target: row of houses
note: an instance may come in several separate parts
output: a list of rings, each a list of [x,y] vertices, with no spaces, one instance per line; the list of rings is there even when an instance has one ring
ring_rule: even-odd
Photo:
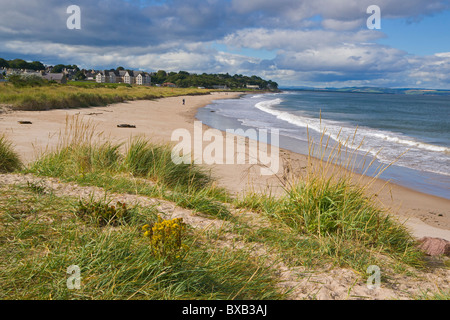
[[[17,74],[22,75],[34,75],[41,76],[46,73],[44,72],[46,71],[37,71],[28,69],[24,69],[4,68],[0,68],[0,74],[6,76]]]
[[[98,83],[120,83],[142,85],[151,85],[151,75],[148,73],[140,71],[116,70],[117,71],[109,70],[104,70],[100,71],[92,70],[82,70],[83,73],[88,81],[95,81]],[[0,80],[10,75],[17,74],[27,76],[38,76],[51,81],[55,81],[59,83],[65,83],[69,80],[75,79],[76,70],[72,69],[64,69],[59,73],[52,73],[52,68],[49,67],[45,70],[37,71],[25,69],[0,68]]]
[[[103,70],[99,71],[95,70],[86,70],[84,69],[80,71],[84,74],[86,81],[94,81],[98,83],[123,83],[133,85],[151,85],[151,77],[154,73],[150,74],[146,72],[125,70]],[[23,69],[0,68],[0,80],[4,80],[8,75],[17,74],[28,76],[38,76],[50,81],[54,81],[58,83],[67,83],[67,81],[76,79],[75,77],[77,70],[64,68],[61,73],[53,73],[52,67],[47,67],[46,70],[38,71]],[[227,90],[231,89],[226,85],[214,85],[212,89]],[[175,88],[177,86],[173,83],[167,82],[162,85],[156,84],[156,86],[170,87]],[[256,90],[260,90],[259,85],[251,85],[247,84],[245,88]],[[205,87],[198,87],[202,89]]]
[[[68,79],[67,75],[64,73],[52,73],[48,71],[50,70],[44,70],[38,71],[26,69],[1,68],[0,69],[0,80],[5,78],[11,75],[34,76],[37,76],[45,79],[49,81],[54,81],[60,83],[66,83]]]
[[[151,85],[151,77],[148,73],[140,71],[116,70],[115,71],[111,70],[104,70],[98,72],[95,77],[95,81],[98,83],[120,83],[142,85]]]

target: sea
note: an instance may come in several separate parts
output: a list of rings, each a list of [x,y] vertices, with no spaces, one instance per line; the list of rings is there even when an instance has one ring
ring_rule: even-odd
[[[354,171],[371,176],[379,175],[379,178],[422,192],[445,198],[450,199],[450,96],[356,93],[324,91],[287,90],[275,93],[255,94],[246,94],[237,99],[217,100],[204,108],[199,109],[196,118],[209,126],[220,130],[235,129],[252,129],[279,130],[279,147],[303,154],[313,153],[316,157],[327,156],[327,152],[339,143],[344,147],[341,158],[336,158],[334,162],[344,164],[351,154]]]

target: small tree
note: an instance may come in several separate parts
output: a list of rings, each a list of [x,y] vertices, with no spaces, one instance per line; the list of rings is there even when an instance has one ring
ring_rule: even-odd
[[[83,71],[78,71],[75,75],[75,79],[78,80],[85,80],[86,78],[86,76]]]
[[[0,58],[0,68],[9,68],[9,64],[8,61],[7,61],[4,59]]]
[[[40,70],[45,70],[45,67],[41,62],[37,61],[33,61],[30,65],[30,69],[37,71]]]
[[[59,65],[55,65],[52,70],[52,73],[61,73],[62,71],[65,67],[63,64],[57,64]]]
[[[25,60],[19,59],[13,59],[15,60],[10,60],[9,63],[10,68],[19,69],[28,69],[29,65]]]

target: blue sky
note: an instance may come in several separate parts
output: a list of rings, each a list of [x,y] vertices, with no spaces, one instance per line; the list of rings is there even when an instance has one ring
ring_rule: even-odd
[[[404,50],[411,54],[420,55],[431,55],[440,52],[450,52],[450,10],[446,10],[432,16],[425,17],[421,20],[416,22],[408,20],[404,18],[398,19],[384,19],[382,26],[382,31],[386,34],[386,38],[377,42]]]
[[[0,57],[42,61],[47,64],[76,64],[84,68],[114,68],[118,66],[149,71],[161,70],[256,75],[276,81],[282,86],[297,86],[334,87],[357,86],[410,87],[450,89],[450,0],[345,0],[157,0],[42,0],[38,1],[18,0],[0,0]],[[69,15],[65,11],[71,5],[78,5],[81,9],[81,30],[70,30],[65,26]],[[371,4],[381,8],[381,30],[369,30],[365,24],[370,15],[366,11]]]

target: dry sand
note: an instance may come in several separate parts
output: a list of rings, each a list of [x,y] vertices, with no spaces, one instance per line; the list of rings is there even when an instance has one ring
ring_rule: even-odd
[[[57,144],[60,133],[64,132],[67,116],[79,115],[82,119],[91,120],[104,135],[115,141],[126,143],[133,136],[143,135],[157,142],[170,142],[173,131],[177,129],[187,129],[193,136],[195,116],[197,109],[208,104],[213,100],[238,97],[240,93],[215,93],[207,96],[198,96],[176,97],[150,101],[136,101],[86,109],[6,112],[0,114],[0,133],[6,133],[25,162],[33,161],[39,153],[47,148],[52,148]],[[381,203],[388,207],[391,214],[406,222],[415,236],[419,238],[425,236],[444,238],[450,241],[450,200],[425,194],[403,187],[380,180],[376,180],[373,184],[370,191],[376,194]],[[250,164],[211,165],[212,174],[218,179],[218,184],[235,193],[240,193],[253,190],[258,191],[270,190],[275,193],[282,192],[280,178],[286,171],[285,163],[291,163],[299,170],[307,165],[307,157],[281,148],[280,153],[280,169],[277,176],[263,176],[259,173],[261,168]],[[135,124],[136,128],[118,128],[117,124]],[[29,121],[33,124],[19,124],[18,121]],[[362,182],[369,181],[369,177],[362,177]],[[182,98],[186,99],[186,105],[182,104]],[[200,143],[201,137],[196,137],[196,141]],[[203,132],[209,128],[203,125]],[[205,142],[203,148],[210,143]]]

